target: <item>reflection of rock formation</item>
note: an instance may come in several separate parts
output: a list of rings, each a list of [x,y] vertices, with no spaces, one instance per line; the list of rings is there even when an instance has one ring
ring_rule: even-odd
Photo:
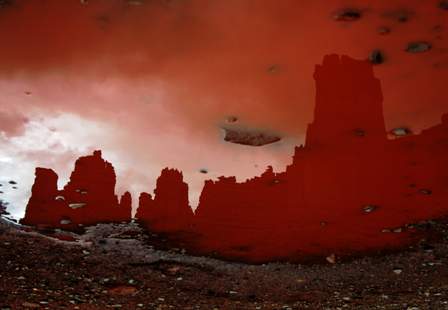
[[[382,107],[382,95],[380,81],[374,77],[372,66],[368,61],[357,61],[345,56],[340,58],[336,54],[324,58],[323,65],[317,65],[315,70],[314,77],[316,81],[316,102],[314,114],[314,120],[308,127],[306,138],[306,148],[325,147],[333,147],[337,146],[345,148],[351,144],[360,145],[378,145],[386,141],[386,132]]]
[[[200,203],[194,215],[188,203],[188,187],[179,171],[166,168],[161,172],[153,197],[147,193],[141,193],[136,217],[152,231],[176,234],[176,238],[200,253],[217,253],[224,257],[255,261],[278,259],[294,260],[313,255],[348,254],[357,251],[367,251],[407,244],[411,235],[405,225],[419,220],[437,217],[448,213],[448,114],[442,118],[442,123],[415,135],[409,132],[393,140],[388,140],[384,122],[380,82],[374,76],[370,62],[332,55],[324,58],[323,65],[316,66],[316,102],[314,120],[308,127],[305,146],[296,147],[291,163],[284,172],[276,173],[270,167],[261,175],[238,184],[235,177],[221,177],[215,181],[206,181],[200,197]],[[131,200],[129,193],[123,195],[119,207],[114,193],[115,177],[112,166],[101,159],[101,153],[79,159],[69,184],[61,192],[56,188],[57,176],[52,170],[38,168],[32,194],[23,223],[41,223],[59,227],[61,219],[81,223],[129,219]],[[183,230],[194,234],[179,234]]]
[[[404,244],[410,240],[408,232],[400,228],[408,223],[441,215],[448,212],[448,124],[445,116],[442,123],[417,135],[411,135],[393,140],[387,140],[382,107],[382,96],[380,84],[373,74],[372,65],[367,62],[333,55],[325,57],[323,64],[316,67],[316,103],[314,121],[309,125],[305,146],[295,148],[292,164],[288,166],[285,172],[273,173],[271,166],[260,176],[237,184],[235,177],[222,177],[215,181],[206,181],[195,216],[194,231],[200,236],[190,242],[194,249],[203,253],[218,253],[223,256],[258,261],[280,258],[295,259],[309,255],[321,255],[333,252],[345,254],[355,251],[366,251]]]
[[[58,225],[60,219],[53,216],[55,213],[56,208],[60,208],[64,209],[64,207],[59,205],[59,202],[57,184],[58,176],[52,169],[36,168],[35,175],[35,181],[32,190],[32,194],[27,206],[25,217],[20,221],[25,224],[43,224]],[[65,208],[67,212],[70,209]]]
[[[149,227],[154,230],[164,232],[188,230],[193,218],[193,213],[189,205],[188,198],[188,185],[184,182],[182,173],[177,170],[165,168],[157,180],[154,199],[152,200],[151,195],[143,192],[140,197],[138,212],[137,217]]]
[[[115,194],[116,177],[113,166],[102,159],[100,151],[95,151],[92,155],[79,158],[76,162],[74,170],[71,175],[70,180],[63,190],[57,190],[57,176],[55,172],[49,169],[37,168],[35,181],[32,191],[32,195],[27,207],[25,216],[21,222],[25,224],[43,224],[52,227],[62,227],[73,228],[80,224],[93,224],[98,222],[129,221],[131,217],[131,198],[129,193],[123,195],[120,205]]]
[[[129,192],[125,192],[121,197],[119,205],[120,213],[119,220],[124,221],[129,221],[132,213],[132,198],[130,193]]]
[[[284,257],[299,252],[317,253],[343,247],[351,249],[364,249],[382,242],[391,242],[393,238],[380,233],[386,221],[376,221],[360,212],[365,204],[379,204],[384,181],[383,176],[384,152],[387,142],[382,110],[382,95],[379,81],[373,75],[372,66],[367,62],[332,55],[325,57],[323,65],[315,67],[316,95],[315,120],[308,127],[305,146],[296,148],[292,163],[283,173],[274,173],[270,167],[260,176],[238,184],[234,178],[222,178],[217,181],[207,181],[202,192],[196,215],[196,228],[204,236],[199,242],[198,249],[221,252],[225,256],[247,257],[261,259],[268,257]],[[368,228],[373,237],[368,244],[359,235],[368,226],[373,223],[378,226]]]

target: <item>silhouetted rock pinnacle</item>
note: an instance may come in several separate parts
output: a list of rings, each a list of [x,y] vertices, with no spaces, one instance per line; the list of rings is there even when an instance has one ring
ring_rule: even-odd
[[[57,174],[50,169],[36,168],[36,178],[32,190],[32,194],[27,207],[25,216],[21,223],[29,225],[46,225],[50,227],[76,228],[79,224],[88,225],[100,222],[129,221],[131,217],[131,198],[128,192],[123,199],[123,208],[119,205],[115,190],[116,178],[113,166],[102,158],[101,151],[95,151],[92,155],[81,157],[77,160],[69,181],[62,191],[57,189]]]

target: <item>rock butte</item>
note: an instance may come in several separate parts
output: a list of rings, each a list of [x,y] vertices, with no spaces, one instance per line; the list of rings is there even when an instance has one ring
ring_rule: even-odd
[[[347,255],[399,247],[409,244],[417,234],[407,224],[448,214],[448,114],[443,115],[441,123],[416,134],[411,133],[389,140],[384,121],[380,81],[374,77],[372,65],[369,61],[358,61],[345,56],[329,55],[315,68],[316,100],[313,122],[308,126],[305,145],[296,148],[291,163],[284,172],[274,173],[271,166],[261,175],[237,184],[235,177],[221,177],[216,181],[205,181],[197,211],[193,213],[188,203],[188,188],[180,171],[165,168],[158,179],[153,198],[148,192],[140,195],[136,218],[151,231],[163,233],[191,251],[202,254],[213,254],[224,258],[252,262],[279,260],[299,261],[315,256]],[[106,221],[129,221],[131,200],[129,193],[124,194],[119,204],[114,193],[115,174],[112,166],[101,158],[101,153],[97,150],[93,155],[79,158],[69,183],[60,191],[56,188],[57,176],[52,170],[37,168],[35,181],[23,224],[37,225],[42,224],[57,227],[81,224],[87,225]],[[72,203],[85,203],[85,206],[75,209],[68,207]],[[71,225],[59,224],[64,219],[70,219]],[[366,206],[375,206],[366,212]],[[54,199],[60,195],[65,199]]]
[[[100,222],[114,222],[129,221],[131,217],[131,198],[129,193],[125,193],[119,203],[115,191],[116,176],[113,166],[102,158],[101,151],[95,151],[92,155],[79,158],[75,164],[75,168],[70,177],[70,181],[66,184],[62,190],[58,190],[57,185],[58,176],[52,169],[36,168],[36,177],[32,190],[32,194],[27,206],[25,217],[21,220],[22,224],[74,229],[80,225],[91,225]]]

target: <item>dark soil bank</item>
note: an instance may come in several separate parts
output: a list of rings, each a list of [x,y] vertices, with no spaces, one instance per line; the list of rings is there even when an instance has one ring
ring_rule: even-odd
[[[297,265],[281,263],[250,265],[226,262],[210,258],[189,256],[182,249],[156,250],[151,244],[151,239],[136,224],[100,225],[88,228],[84,235],[77,235],[61,232],[55,235],[60,239],[48,237],[37,232],[10,225],[1,220],[0,229],[0,309],[105,309],[110,308],[133,309],[393,309],[448,309],[448,224],[429,222],[428,227],[433,236],[436,232],[439,238],[427,240],[403,252],[342,262],[336,257],[336,263],[325,262],[311,265]]]

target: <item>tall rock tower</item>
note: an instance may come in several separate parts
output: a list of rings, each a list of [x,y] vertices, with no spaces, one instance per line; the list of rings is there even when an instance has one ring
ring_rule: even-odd
[[[150,230],[158,232],[172,232],[188,230],[193,220],[193,212],[189,205],[188,194],[188,185],[183,180],[183,176],[181,172],[175,169],[164,168],[158,178],[153,200],[150,194],[144,193],[140,194],[139,207],[136,216],[138,219],[148,226]]]
[[[57,174],[52,169],[41,168],[37,167],[35,171],[35,181],[32,187],[32,194],[27,206],[25,216],[20,222],[25,225],[37,225],[37,224],[53,226],[59,224],[61,210],[57,208],[59,207],[57,198],[58,194],[57,182],[58,178]]]
[[[314,120],[308,127],[306,138],[306,147],[312,148],[339,145],[346,146],[360,143],[372,145],[386,141],[386,132],[382,106],[382,94],[380,81],[374,77],[372,66],[368,61],[359,61],[346,56],[326,55],[322,65],[316,65],[314,76],[316,83],[316,102],[314,114]]]

